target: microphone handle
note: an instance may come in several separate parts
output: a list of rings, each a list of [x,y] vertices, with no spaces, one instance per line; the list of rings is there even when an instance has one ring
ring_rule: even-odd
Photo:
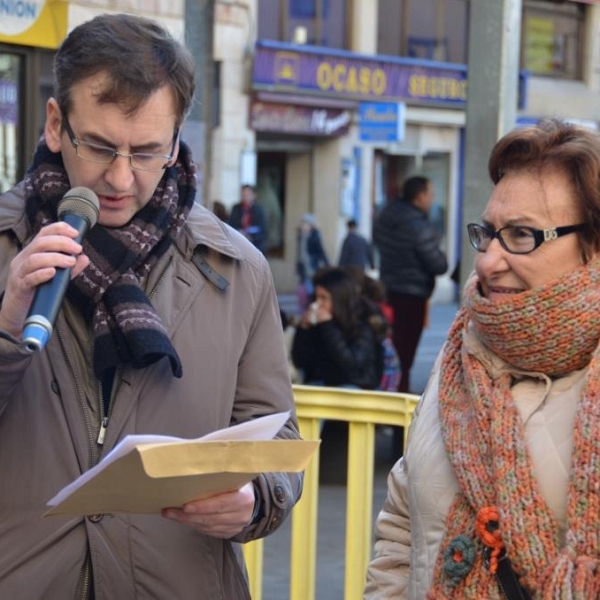
[[[23,338],[26,349],[31,352],[37,352],[45,346],[51,335],[55,321],[59,311],[70,280],[71,268],[57,268],[55,276],[50,280],[37,287],[25,324]],[[80,233],[75,239],[80,244],[89,226],[87,220],[78,215],[67,213],[60,219],[76,229]]]

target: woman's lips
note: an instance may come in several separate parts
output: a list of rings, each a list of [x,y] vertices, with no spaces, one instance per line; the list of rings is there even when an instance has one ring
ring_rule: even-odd
[[[524,291],[520,288],[516,288],[497,286],[484,286],[485,297],[488,299],[494,299],[499,300],[508,298],[508,296],[518,294]]]

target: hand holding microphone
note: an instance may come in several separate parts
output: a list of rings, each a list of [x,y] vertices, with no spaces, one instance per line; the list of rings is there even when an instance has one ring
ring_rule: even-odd
[[[22,339],[26,349],[31,352],[36,352],[44,348],[51,336],[54,324],[71,277],[71,268],[65,268],[57,267],[53,278],[38,286],[26,320],[24,326]],[[72,227],[79,233],[73,240],[80,244],[88,230],[96,224],[99,214],[99,202],[95,193],[90,189],[83,187],[76,187],[67,192],[57,206],[58,218]]]

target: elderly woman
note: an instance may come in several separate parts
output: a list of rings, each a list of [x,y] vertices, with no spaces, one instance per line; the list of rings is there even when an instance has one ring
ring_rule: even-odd
[[[469,240],[476,250],[475,271],[465,287],[463,302],[413,420],[406,453],[393,468],[388,479],[388,495],[376,525],[375,555],[368,569],[365,599],[483,598],[586,600],[600,597],[600,151],[598,134],[557,120],[547,120],[535,126],[511,131],[494,146],[489,162],[489,173],[495,186],[480,221],[468,225]]]

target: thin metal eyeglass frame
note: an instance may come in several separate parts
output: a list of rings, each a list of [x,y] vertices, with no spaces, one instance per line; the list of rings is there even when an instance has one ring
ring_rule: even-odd
[[[585,225],[581,224],[551,228],[541,230],[526,226],[515,226],[511,225],[494,230],[489,227],[478,223],[468,223],[467,228],[470,243],[475,250],[479,252],[485,252],[492,240],[497,238],[503,249],[512,254],[523,255],[531,253],[544,243],[575,232],[582,231]],[[532,233],[534,244],[533,248],[529,250],[521,252],[512,250],[508,247],[502,236],[502,230],[516,228],[527,230]],[[487,247],[483,249],[477,246],[474,240],[475,235],[472,233],[474,228],[484,230],[489,235]]]
[[[166,169],[169,162],[173,159],[175,147],[179,134],[179,130],[174,133],[171,155],[167,155],[146,153],[126,153],[120,152],[113,148],[89,142],[82,141],[77,138],[65,114],[63,120],[65,130],[71,143],[76,150],[76,154],[80,159],[97,164],[103,164],[107,165],[111,164],[116,160],[117,156],[121,156],[129,158],[129,163],[132,169],[149,172],[159,172]],[[106,150],[112,152],[112,159],[107,162],[98,161],[88,158],[80,156],[78,150],[80,146],[86,146],[93,149]],[[166,161],[162,167],[154,169],[146,169],[134,166],[132,159],[136,156],[141,156],[159,158],[164,158]]]

